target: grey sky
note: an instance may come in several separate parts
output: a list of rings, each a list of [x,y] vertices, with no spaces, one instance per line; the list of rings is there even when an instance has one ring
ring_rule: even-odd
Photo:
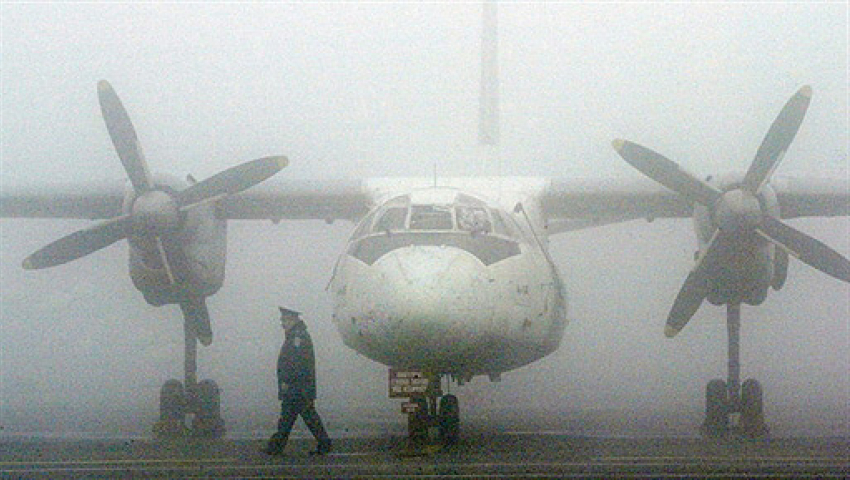
[[[516,3],[500,5],[502,133],[501,162],[480,163],[484,155],[476,145],[480,5],[475,3],[30,3],[0,3],[0,186],[71,180],[124,178],[100,117],[95,83],[108,78],[128,108],[152,169],[203,178],[242,161],[271,154],[286,154],[292,163],[281,175],[303,178],[431,175],[435,163],[440,174],[498,173],[555,176],[638,176],[614,152],[609,142],[618,136],[648,145],[699,174],[746,168],[781,105],[803,84],[813,85],[814,100],[802,127],[778,174],[848,176],[848,7],[846,2]],[[570,287],[574,321],[559,352],[492,385],[477,381],[460,393],[465,409],[525,403],[540,408],[671,404],[701,411],[704,382],[725,374],[723,309],[705,305],[685,332],[674,340],[662,338],[663,320],[689,267],[695,244],[688,221],[659,221],[607,227],[553,238],[553,254]],[[6,424],[10,410],[76,399],[104,409],[126,404],[154,411],[159,384],[182,370],[182,328],[177,307],[148,307],[126,277],[126,246],[116,246],[78,262],[43,272],[22,272],[19,259],[50,241],[83,226],[84,221],[0,221],[0,404]],[[274,305],[295,302],[315,319],[320,368],[328,384],[319,397],[343,409],[352,399],[398,407],[385,398],[385,371],[343,347],[330,323],[330,301],[322,291],[351,227],[347,224],[240,222],[231,226],[228,277],[221,292],[210,301],[217,343],[202,352],[200,370],[223,384],[226,408],[237,401],[274,412],[272,365],[280,340]],[[744,309],[743,373],[763,380],[769,403],[845,405],[850,401],[850,304],[847,287],[795,261],[788,286],[757,309]],[[798,220],[794,224],[850,256],[850,223],[842,220]]]

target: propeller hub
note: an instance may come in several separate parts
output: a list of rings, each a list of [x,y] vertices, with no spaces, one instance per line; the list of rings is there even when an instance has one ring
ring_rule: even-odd
[[[759,225],[762,215],[762,210],[760,202],[756,196],[742,189],[735,189],[725,192],[717,203],[714,213],[714,219],[719,229],[726,231],[733,231],[745,229],[750,231]]]
[[[132,209],[132,214],[135,227],[139,233],[152,234],[158,234],[177,229],[180,225],[181,221],[181,215],[178,207],[172,196],[162,191],[152,190],[138,196],[134,202]]]

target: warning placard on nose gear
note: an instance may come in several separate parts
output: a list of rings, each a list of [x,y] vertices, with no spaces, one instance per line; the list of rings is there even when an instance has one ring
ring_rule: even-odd
[[[429,384],[428,378],[423,372],[413,371],[406,371],[391,369],[389,371],[389,398],[401,398],[419,395],[423,395],[427,392]]]

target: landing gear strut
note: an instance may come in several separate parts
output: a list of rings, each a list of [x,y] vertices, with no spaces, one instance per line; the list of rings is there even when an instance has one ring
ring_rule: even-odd
[[[185,374],[184,383],[175,379],[167,380],[160,391],[160,418],[153,428],[154,434],[159,438],[171,438],[189,436],[208,438],[221,438],[226,432],[220,409],[220,390],[215,381],[207,379],[197,383],[197,337],[186,321],[184,325],[185,343],[184,370]],[[191,425],[187,427],[186,420],[188,415],[192,415]]]
[[[709,382],[706,388],[706,416],[701,431],[705,436],[713,438],[724,437],[731,433],[736,433],[751,438],[767,436],[769,430],[764,421],[762,388],[758,381],[750,378],[740,385],[740,304],[727,304],[728,358],[727,382],[717,378]]]
[[[408,416],[408,432],[409,440],[412,446],[421,446],[429,443],[434,436],[442,444],[448,446],[454,445],[458,441],[460,430],[460,412],[458,398],[452,394],[443,394],[440,375],[429,375],[429,385],[426,392],[410,397]]]

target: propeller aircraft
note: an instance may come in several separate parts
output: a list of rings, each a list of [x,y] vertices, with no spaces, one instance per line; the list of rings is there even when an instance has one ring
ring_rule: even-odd
[[[568,322],[566,289],[549,251],[549,237],[574,230],[636,219],[694,218],[700,246],[697,263],[677,298],[666,325],[668,337],[682,329],[704,300],[729,306],[729,380],[709,383],[706,424],[712,432],[721,431],[731,412],[743,411],[742,422],[755,434],[761,434],[761,387],[753,381],[738,386],[738,332],[740,303],[761,304],[770,286],[777,290],[784,284],[790,255],[847,283],[850,264],[842,255],[781,221],[800,216],[850,216],[850,193],[846,179],[776,178],[772,175],[793,139],[813,92],[804,86],[781,112],[746,174],[701,181],[659,154],[631,142],[616,140],[613,147],[625,160],[656,182],[645,179],[510,177],[407,177],[298,181],[273,178],[288,162],[284,156],[270,156],[238,165],[202,181],[151,174],[128,114],[109,82],[100,81],[97,91],[107,130],[130,182],[126,185],[89,182],[45,188],[5,187],[0,194],[0,217],[99,219],[103,222],[56,240],[23,260],[25,269],[54,267],[85,256],[126,238],[129,245],[129,275],[149,305],[178,304],[183,312],[185,348],[184,380],[169,380],[162,386],[156,434],[218,436],[225,432],[218,385],[212,380],[197,381],[197,342],[207,346],[214,338],[205,299],[218,291],[224,280],[228,220],[349,220],[357,224],[337,262],[328,287],[334,306],[333,320],[346,346],[390,368],[390,394],[407,399],[409,435],[419,439],[435,426],[447,444],[458,440],[460,413],[458,397],[443,390],[443,383],[464,383],[479,375],[498,381],[502,374],[539,360],[558,349]],[[496,45],[485,44],[482,66],[482,143],[498,142]],[[485,3],[485,37],[495,42],[495,5]]]

